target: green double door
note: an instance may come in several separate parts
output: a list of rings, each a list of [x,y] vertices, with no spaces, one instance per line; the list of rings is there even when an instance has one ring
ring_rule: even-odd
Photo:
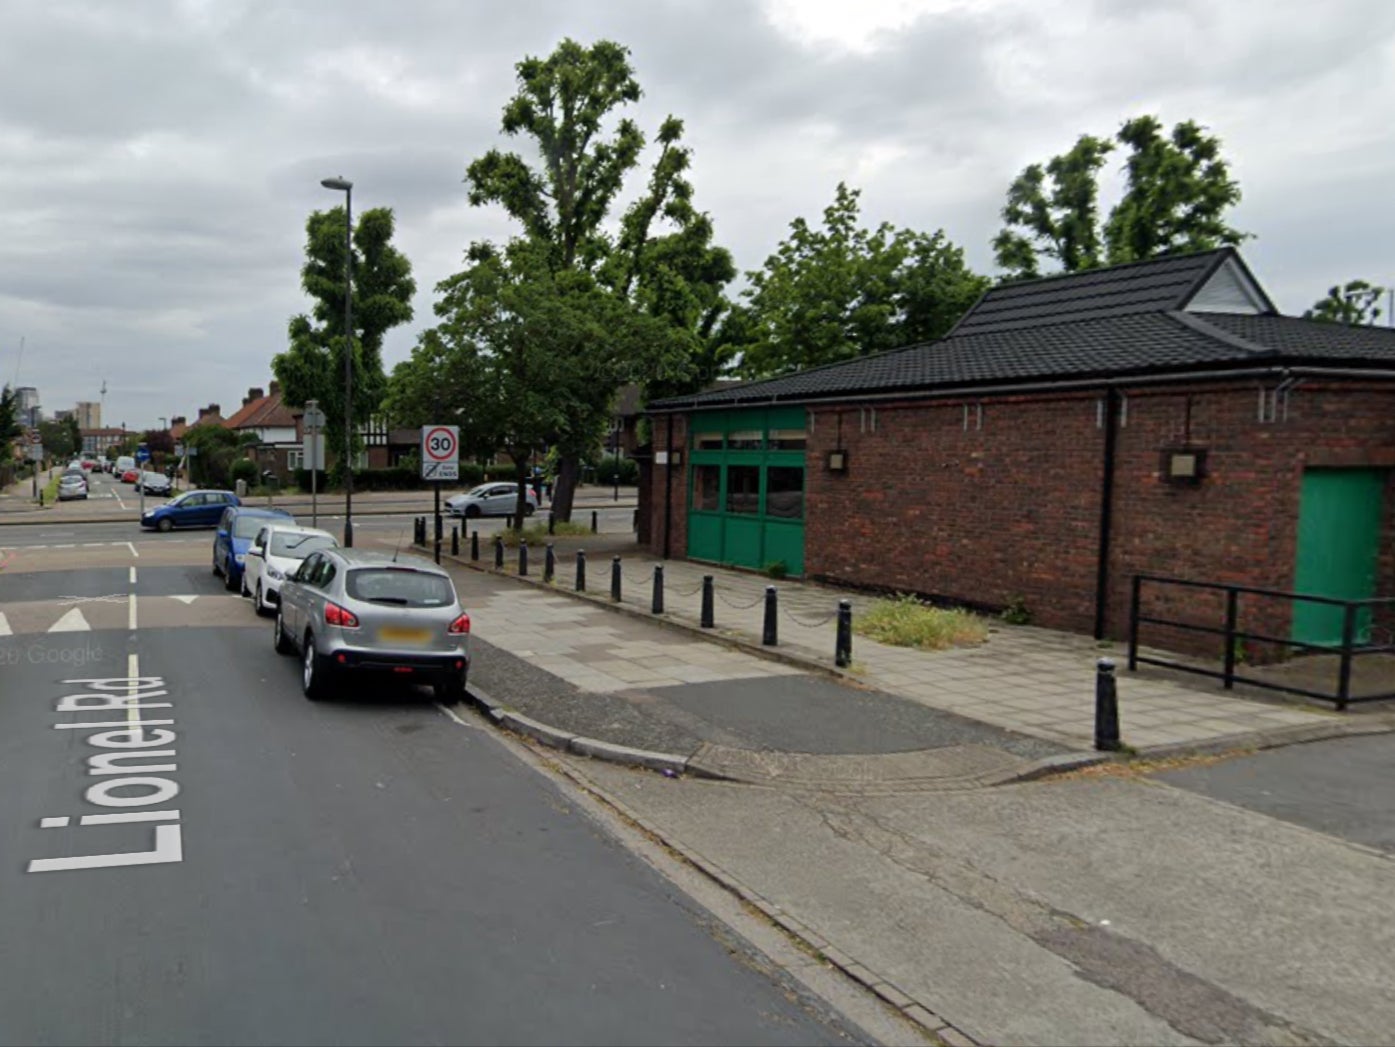
[[[1375,597],[1387,473],[1377,469],[1306,469],[1302,482],[1294,590],[1301,593],[1353,600]],[[1324,645],[1340,645],[1343,638],[1344,608],[1305,601],[1295,601],[1291,635],[1296,641]],[[1359,644],[1369,641],[1371,622],[1370,610],[1361,610],[1356,617],[1354,638]]]

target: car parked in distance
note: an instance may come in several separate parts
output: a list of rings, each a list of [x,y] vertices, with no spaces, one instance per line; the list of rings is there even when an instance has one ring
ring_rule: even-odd
[[[465,493],[452,496],[444,501],[449,514],[456,517],[475,518],[483,516],[510,516],[516,511],[518,484],[495,482],[482,484]],[[538,499],[531,487],[526,487],[526,500],[525,515],[533,515],[538,507]]]
[[[276,508],[259,508],[238,505],[225,509],[217,524],[212,551],[212,568],[214,575],[222,575],[227,591],[240,592],[246,555],[254,537],[262,527],[273,520],[294,525],[295,519],[287,510]]]
[[[303,692],[311,701],[328,697],[347,677],[384,674],[392,678],[432,685],[439,701],[452,705],[464,696],[469,667],[470,618],[461,607],[449,574],[425,559],[338,547],[312,552],[283,584],[273,635],[275,650],[281,654],[301,653]]]
[[[139,478],[140,474],[139,470],[132,468],[121,473],[120,478],[122,482],[134,485]]]
[[[273,612],[279,603],[281,583],[296,571],[305,558],[317,550],[338,547],[338,540],[327,531],[290,524],[269,523],[260,528],[247,551],[243,569],[242,593],[253,597],[256,614],[263,615]]]
[[[59,501],[82,499],[88,499],[88,483],[87,479],[80,469],[74,471],[69,469],[60,477],[57,495]]]
[[[125,473],[136,470],[136,463],[134,457],[127,455],[117,456],[111,472],[116,476],[124,479]]]
[[[140,474],[135,489],[146,494],[169,494],[172,490],[173,485],[171,479],[162,473],[147,471]]]
[[[146,510],[141,519],[141,526],[167,532],[175,528],[216,526],[228,507],[241,505],[240,500],[232,492],[217,490],[195,490],[184,493],[161,505]]]

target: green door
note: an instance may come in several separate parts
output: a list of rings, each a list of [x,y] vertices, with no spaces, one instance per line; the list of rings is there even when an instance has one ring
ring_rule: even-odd
[[[1374,596],[1385,483],[1383,471],[1362,469],[1311,469],[1304,472],[1301,493],[1295,585],[1296,592],[1347,599],[1364,599]],[[1339,645],[1342,640],[1344,608],[1300,601],[1293,608],[1292,638],[1306,643]],[[1369,641],[1371,613],[1363,610],[1356,619],[1355,640],[1362,643]]]

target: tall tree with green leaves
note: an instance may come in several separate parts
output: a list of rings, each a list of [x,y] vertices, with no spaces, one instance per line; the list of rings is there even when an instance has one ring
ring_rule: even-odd
[[[1005,225],[993,242],[997,262],[1011,280],[1042,276],[1049,261],[1052,271],[1068,272],[1238,244],[1249,236],[1228,225],[1225,215],[1241,198],[1240,187],[1232,178],[1219,141],[1194,121],[1179,122],[1167,135],[1156,116],[1140,116],[1124,123],[1112,141],[1082,134],[1070,151],[1042,164],[1029,165],[1010,186],[1002,215]],[[1100,173],[1116,144],[1125,151],[1122,195],[1101,226],[1098,206]]]
[[[611,296],[603,310],[658,320],[672,329],[637,358],[581,336],[583,324],[565,327],[576,339],[570,358],[584,351],[618,357],[589,375],[585,368],[561,367],[560,374],[586,376],[566,397],[574,406],[587,405],[576,417],[595,422],[595,432],[578,439],[575,426],[543,436],[561,452],[552,510],[568,520],[583,455],[599,436],[620,383],[598,380],[598,376],[625,374],[639,383],[676,382],[696,369],[686,361],[699,356],[724,307],[720,289],[733,275],[729,255],[711,244],[711,223],[691,205],[692,189],[685,176],[690,156],[681,141],[683,123],[669,116],[658,130],[659,155],[647,186],[621,217],[616,235],[604,228],[631,172],[637,169],[646,138],[633,119],[613,117],[642,95],[626,47],[603,39],[588,48],[567,38],[545,58],[527,57],[516,65],[517,91],[503,109],[502,131],[530,139],[538,152],[535,164],[517,154],[493,149],[467,166],[466,180],[472,205],[500,204],[520,225],[532,245],[525,266],[514,249],[496,252],[520,278],[542,266],[565,286],[565,274],[579,274]],[[602,310],[599,300],[588,297],[589,309]],[[550,341],[559,353],[565,347],[554,338]]]
[[[24,427],[20,422],[18,402],[18,395],[7,382],[0,391],[0,453],[7,451],[11,444],[24,433]]]
[[[344,331],[345,213],[343,207],[311,213],[306,226],[306,260],[301,272],[303,289],[313,302],[310,315],[299,314],[289,321],[289,348],[273,358],[273,368],[288,405],[303,406],[309,399],[317,399],[326,416],[326,446],[338,451],[344,447],[345,417],[344,385],[346,340]],[[353,231],[352,321],[353,415],[355,428],[379,410],[386,385],[380,352],[386,332],[412,319],[411,299],[416,289],[409,260],[393,245],[394,217],[389,207],[364,210]]]
[[[741,355],[740,373],[750,377],[766,377],[933,339],[946,333],[989,284],[966,267],[961,250],[948,241],[941,230],[929,235],[883,223],[871,231],[860,224],[860,192],[840,182],[833,203],[824,211],[822,227],[814,228],[802,217],[791,222],[791,232],[759,271],[751,272],[740,316],[733,316],[725,328]]]
[[[1381,298],[1387,293],[1387,289],[1356,278],[1343,285],[1337,285],[1330,288],[1326,297],[1320,300],[1304,313],[1305,318],[1323,321],[1360,325],[1374,325],[1383,314],[1380,305]]]

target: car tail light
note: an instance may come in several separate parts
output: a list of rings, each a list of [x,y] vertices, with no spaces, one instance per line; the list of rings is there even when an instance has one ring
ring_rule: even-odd
[[[326,624],[338,626],[344,628],[358,628],[360,623],[354,614],[335,604],[327,602],[325,606],[324,617]]]
[[[471,630],[471,621],[468,613],[463,613],[452,622],[448,629],[448,633],[454,635],[465,634],[469,634]]]

